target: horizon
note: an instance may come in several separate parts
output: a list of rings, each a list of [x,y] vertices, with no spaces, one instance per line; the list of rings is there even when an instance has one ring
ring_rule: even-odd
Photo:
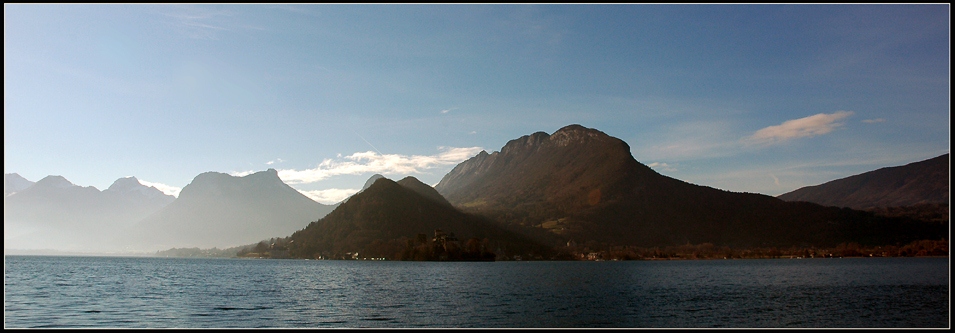
[[[774,196],[885,167],[899,166],[947,154],[950,150],[949,5],[159,5],[49,5],[5,4],[4,170],[34,182],[52,174],[62,176],[74,184],[105,190],[117,179],[132,176],[167,193],[177,193],[202,172],[218,172],[239,176],[275,168],[285,183],[322,204],[335,203],[358,191],[373,173],[395,180],[410,175],[432,186],[458,164],[482,151],[498,151],[510,140],[541,131],[549,134],[572,123],[595,129],[628,143],[632,157],[663,175],[706,187]]]

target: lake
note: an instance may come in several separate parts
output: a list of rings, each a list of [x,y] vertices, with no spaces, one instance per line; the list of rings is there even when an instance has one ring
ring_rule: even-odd
[[[623,261],[414,262],[156,258],[139,257],[4,256],[4,328],[14,328],[530,328],[950,328],[949,258],[864,258],[739,260]]]

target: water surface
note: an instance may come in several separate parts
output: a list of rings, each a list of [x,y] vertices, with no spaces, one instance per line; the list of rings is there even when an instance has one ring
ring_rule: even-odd
[[[895,328],[950,327],[949,258],[893,258],[567,262],[414,262],[96,257],[6,256],[4,276],[4,328],[329,328],[344,327],[435,328],[446,327],[485,328],[614,327],[633,328],[772,327],[825,328]]]

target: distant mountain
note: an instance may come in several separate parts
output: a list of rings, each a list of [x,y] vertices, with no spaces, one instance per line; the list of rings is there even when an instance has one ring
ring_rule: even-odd
[[[911,224],[865,212],[824,207],[808,203],[789,203],[766,195],[732,192],[696,185],[661,175],[634,159],[627,144],[600,131],[571,124],[551,134],[539,132],[510,141],[498,152],[482,152],[452,169],[434,188],[456,207],[468,212],[489,217],[509,227],[521,227],[529,234],[542,231],[554,236],[557,241],[591,242],[609,245],[656,246],[709,243],[732,246],[834,245],[843,242],[876,243],[892,243],[924,238],[941,239],[947,230],[939,225]]]
[[[883,168],[813,186],[804,187],[778,196],[778,198],[787,201],[805,201],[827,206],[846,207],[857,209],[868,209],[892,207],[912,206],[922,204],[949,204],[949,190],[950,154],[945,154],[937,157],[900,166]]]
[[[6,173],[4,177],[4,195],[5,197],[16,192],[23,190],[33,185],[35,183],[22,177],[16,173]]]
[[[376,181],[381,178],[385,178],[383,175],[379,174],[374,174],[367,180],[366,181],[360,191],[363,191],[371,186]]]
[[[548,249],[524,237],[505,230],[482,218],[460,212],[439,199],[440,195],[429,186],[412,177],[405,178],[398,182],[382,177],[376,179],[372,185],[342,204],[322,219],[311,223],[304,229],[296,232],[286,239],[291,256],[301,258],[339,258],[360,252],[362,257],[382,257],[394,259],[410,246],[425,244],[414,242],[437,237],[436,230],[450,234],[462,244],[480,244],[503,255],[537,253],[545,253]]]
[[[172,202],[176,198],[164,194],[155,188],[142,185],[135,177],[118,179],[108,190],[100,191],[94,187],[83,187],[75,185],[61,176],[47,176],[34,184],[4,198],[4,249],[38,249],[68,251],[117,251],[121,249],[111,240],[123,229]]]
[[[325,216],[336,207],[316,202],[287,185],[279,178],[276,170],[269,169],[242,177],[237,177],[222,173],[208,172],[196,176],[193,181],[182,189],[178,198],[172,203],[139,222],[132,231],[130,245],[149,251],[164,250],[183,247],[224,248],[248,244],[272,237],[288,235]]]

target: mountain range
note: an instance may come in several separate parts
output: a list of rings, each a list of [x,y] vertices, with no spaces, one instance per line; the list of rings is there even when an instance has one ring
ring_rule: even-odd
[[[49,176],[4,197],[4,247],[14,249],[54,249],[62,251],[115,251],[113,237],[121,230],[172,202],[175,198],[152,187],[143,186],[135,177],[119,178],[107,190],[100,191],[93,186],[85,187],[77,186],[61,176]],[[19,175],[7,174],[4,179],[17,179]]]
[[[156,188],[144,186],[135,177],[119,178],[105,191],[75,185],[60,176],[48,176],[31,185],[24,186],[28,181],[15,174],[5,174],[5,187],[12,190],[4,199],[4,248],[14,250],[53,250],[62,252],[131,253],[151,252],[176,247],[228,247],[244,245],[272,236],[285,236],[324,216],[336,206],[315,202],[282,182],[274,168],[242,177],[214,172],[201,173],[182,189],[178,198],[164,194]]]
[[[550,134],[538,132],[508,141],[498,152],[483,151],[453,168],[434,188],[408,176],[396,182],[377,174],[371,177],[360,191],[336,206],[317,203],[282,182],[274,168],[241,177],[215,172],[200,173],[175,198],[143,185],[133,177],[119,179],[105,191],[74,185],[61,176],[50,176],[33,183],[15,174],[5,174],[4,222],[5,248],[104,251],[153,251],[179,247],[232,247],[259,242],[258,248],[283,249],[285,255],[299,258],[361,256],[400,258],[434,252],[436,242],[508,256],[517,255],[540,256],[571,242],[605,248],[624,246],[648,247],[706,243],[735,247],[828,246],[848,242],[878,245],[947,238],[948,220],[918,218],[913,215],[876,214],[859,208],[944,201],[947,218],[948,182],[948,154],[901,167],[886,168],[773,197],[761,194],[732,192],[686,182],[659,174],[633,157],[626,142],[595,129],[572,124]]]

